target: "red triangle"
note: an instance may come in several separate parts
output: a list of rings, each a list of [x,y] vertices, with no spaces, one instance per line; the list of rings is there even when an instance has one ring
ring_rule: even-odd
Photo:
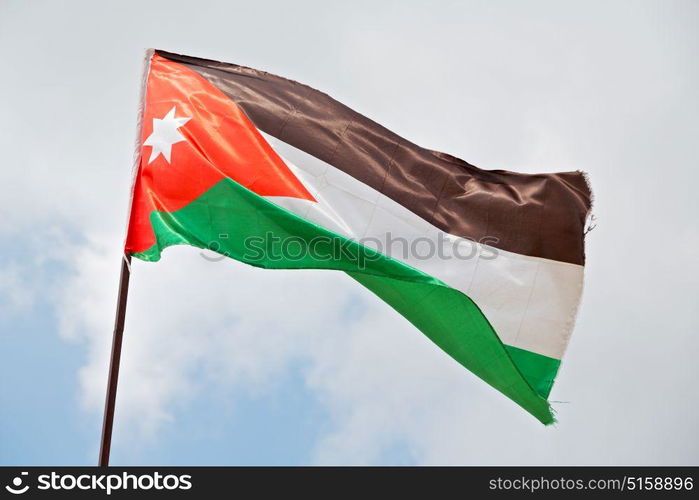
[[[225,177],[229,178],[262,196],[282,196],[313,200],[312,196],[262,136],[236,103],[222,93],[219,89],[196,73],[180,64],[152,55],[146,90],[141,145],[152,134],[154,119],[161,119],[175,106],[177,116],[191,118],[178,130],[186,140],[172,144],[169,163],[162,154],[149,163],[152,151],[151,146],[143,146],[134,188],[133,201],[126,246],[126,253],[137,253],[148,249],[156,242],[148,217],[153,210],[172,212],[188,204]]]

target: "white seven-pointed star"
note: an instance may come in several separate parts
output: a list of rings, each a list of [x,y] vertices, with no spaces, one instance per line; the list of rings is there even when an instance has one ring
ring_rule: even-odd
[[[161,119],[153,118],[153,130],[151,134],[144,143],[144,146],[152,146],[152,150],[148,164],[155,160],[161,153],[170,164],[172,144],[186,140],[177,129],[189,121],[191,117],[175,117],[176,107],[175,106]]]

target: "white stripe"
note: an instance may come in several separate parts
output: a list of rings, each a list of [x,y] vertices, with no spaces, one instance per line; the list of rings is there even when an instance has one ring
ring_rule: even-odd
[[[563,355],[572,330],[582,290],[583,266],[509,252],[445,233],[390,198],[334,167],[269,135],[263,134],[318,202],[286,197],[266,197],[271,201],[325,228],[375,247],[369,237],[384,243],[390,234],[394,241],[400,236],[417,251],[402,253],[403,245],[394,244],[388,252],[385,245],[380,249],[386,254],[438,279],[468,295],[480,308],[505,344],[559,359]],[[440,238],[446,242],[441,255],[426,255],[431,244],[435,249]]]

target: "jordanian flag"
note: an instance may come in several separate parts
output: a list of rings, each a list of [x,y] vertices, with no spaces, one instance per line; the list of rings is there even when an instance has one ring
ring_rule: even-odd
[[[456,361],[521,406],[546,425],[554,421],[547,399],[574,325],[583,284],[584,229],[592,195],[582,172],[532,175],[480,169],[454,156],[421,148],[311,87],[261,71],[231,64],[157,51],[149,53],[143,107],[140,158],[135,176],[126,253],[144,261],[157,261],[166,247],[183,244],[210,250],[254,266],[278,269],[331,269],[343,271],[391,306]]]

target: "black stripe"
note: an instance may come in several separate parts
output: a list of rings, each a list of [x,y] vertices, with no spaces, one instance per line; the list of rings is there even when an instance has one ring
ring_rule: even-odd
[[[156,51],[161,56],[189,67],[215,85],[238,104],[256,126],[265,132],[338,168],[386,195],[444,231],[459,236],[485,242],[498,248],[522,254],[578,264],[584,264],[584,225],[591,202],[591,193],[583,173],[525,174],[499,170],[489,171],[480,169],[458,158],[419,147],[319,91],[305,85],[261,71],[232,64]]]

